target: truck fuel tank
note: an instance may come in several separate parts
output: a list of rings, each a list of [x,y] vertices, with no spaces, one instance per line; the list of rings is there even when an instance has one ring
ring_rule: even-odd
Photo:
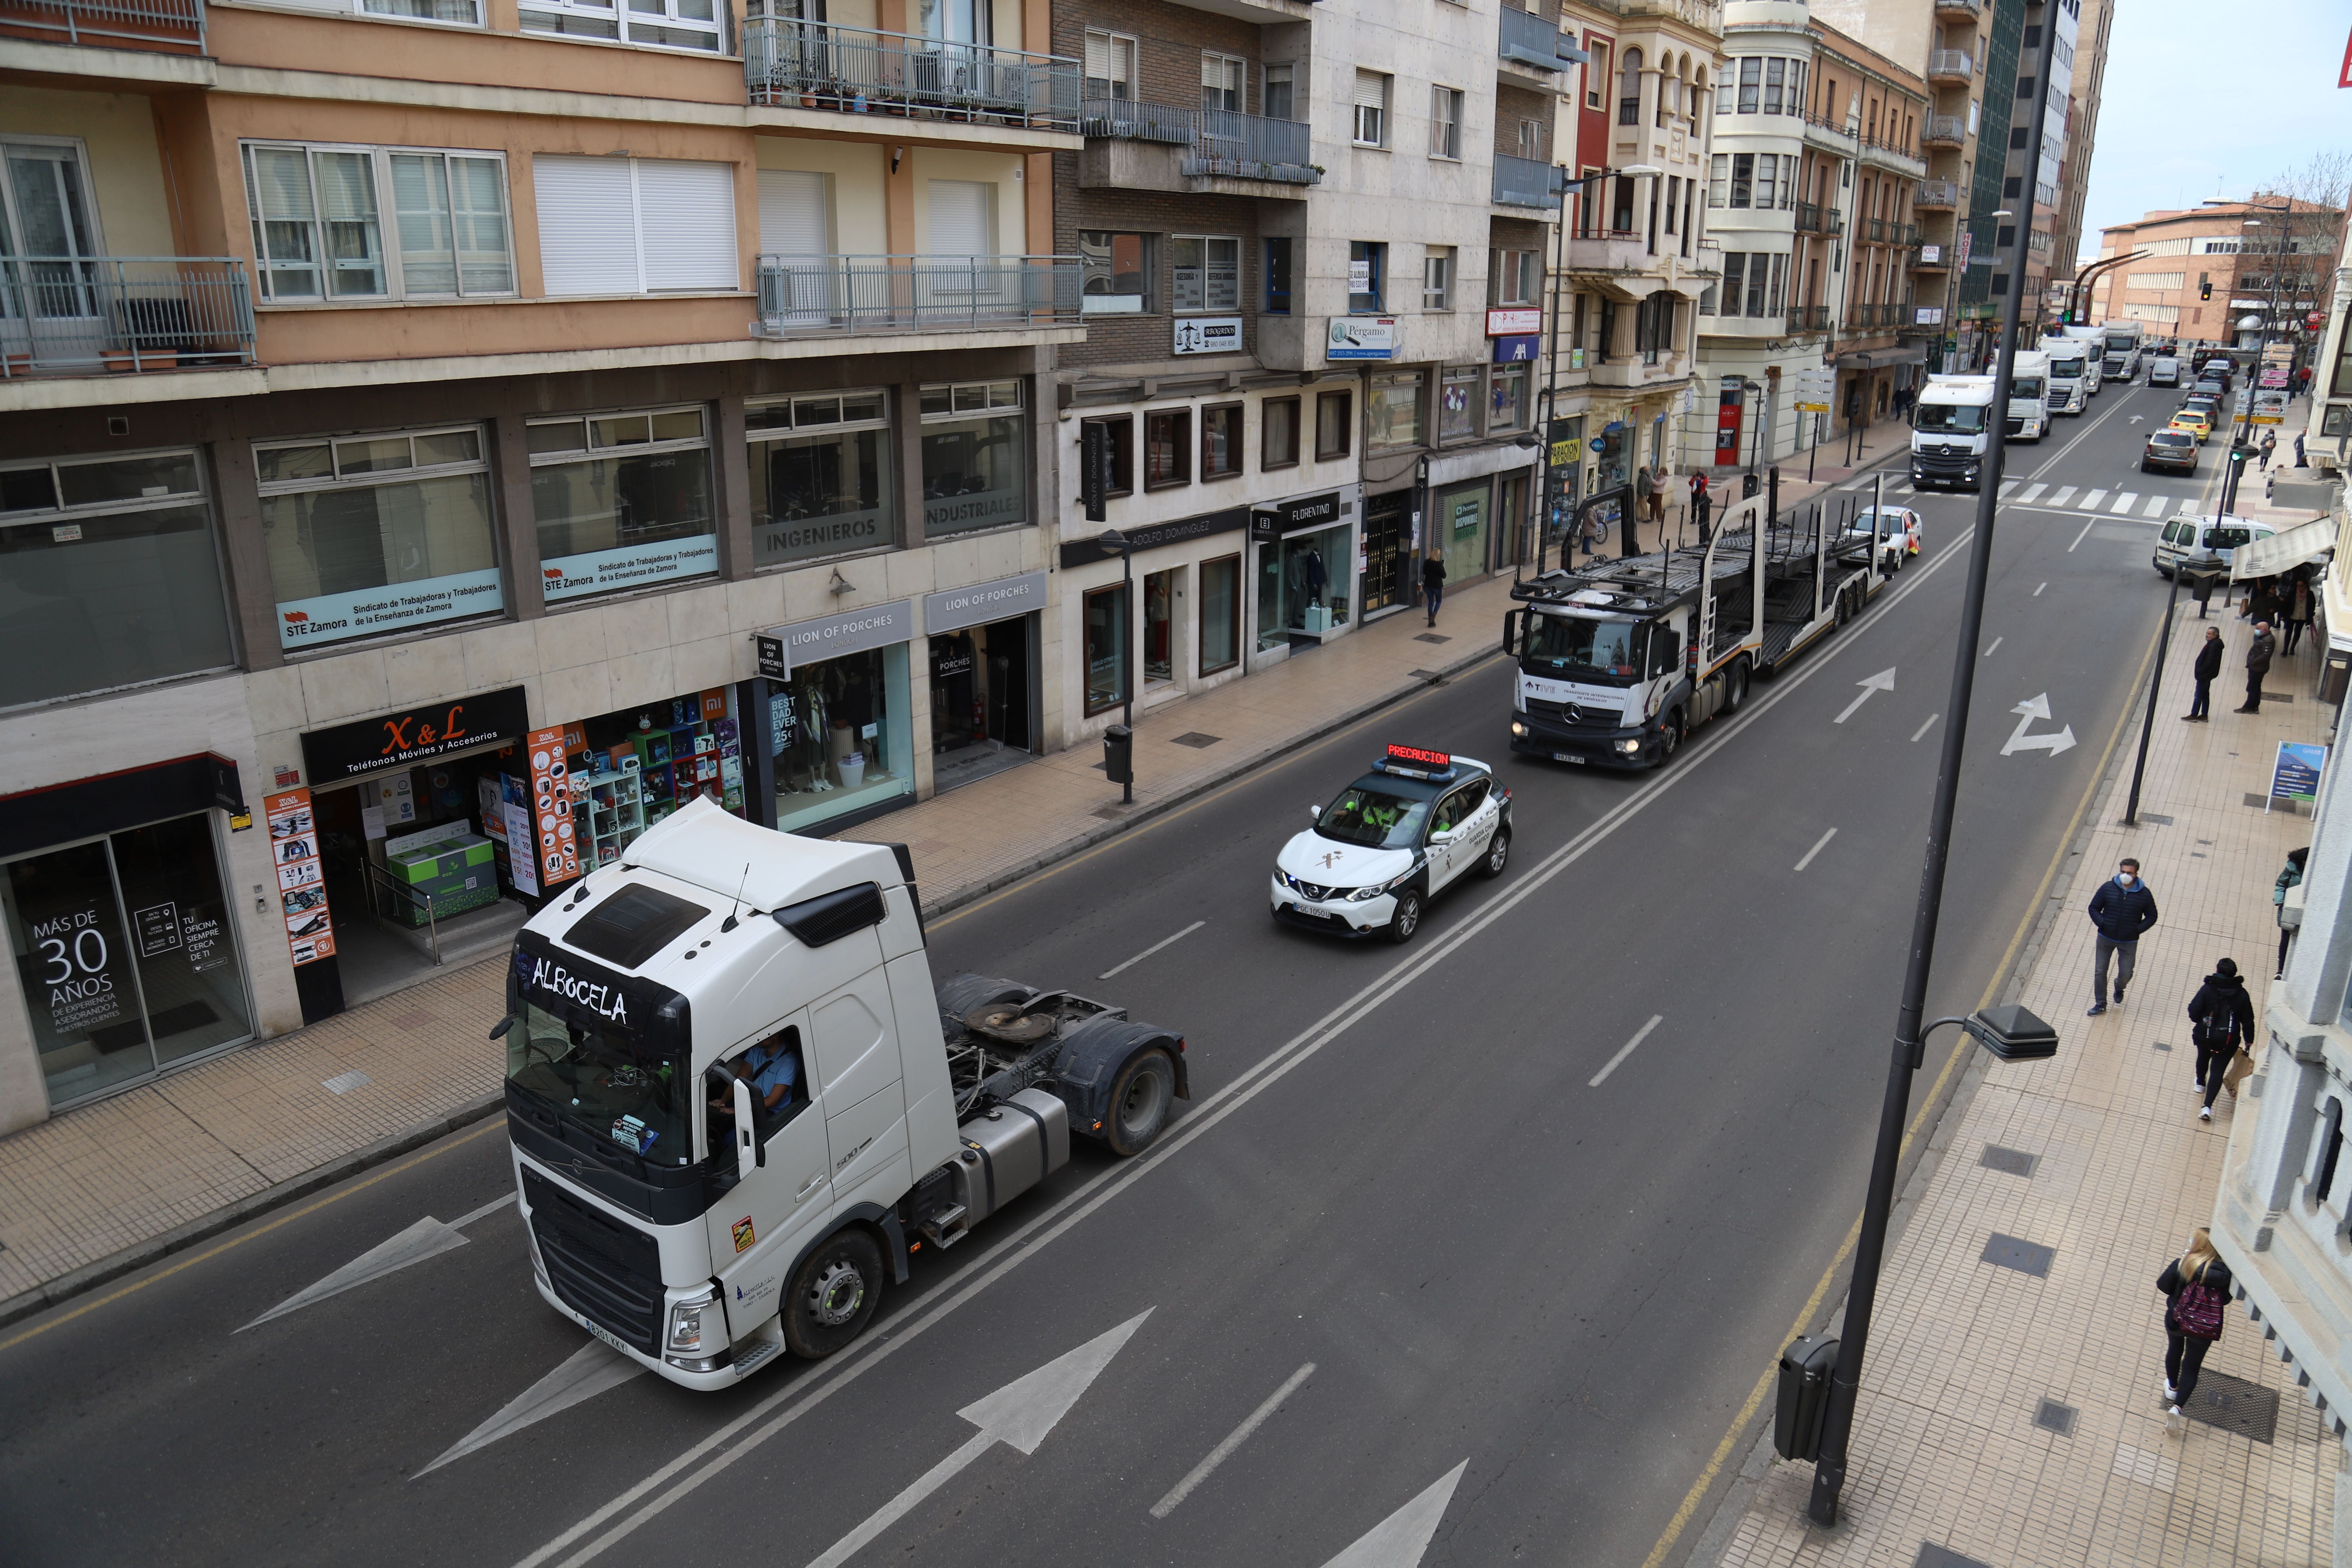
[[[1062,1099],[1046,1089],[1028,1088],[961,1124],[958,1131],[961,1146],[953,1163],[957,1176],[957,1201],[964,1210],[960,1225],[968,1226],[982,1220],[1066,1163],[1069,1153],[1068,1111]]]

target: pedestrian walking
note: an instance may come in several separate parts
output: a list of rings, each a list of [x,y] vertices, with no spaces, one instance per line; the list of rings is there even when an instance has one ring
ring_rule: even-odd
[[[2312,592],[2308,579],[2299,573],[2291,580],[2283,600],[2284,630],[2283,635],[2283,651],[2289,656],[2295,655],[2301,638],[2308,630],[2313,614]]]
[[[1654,517],[1658,498],[1654,470],[1647,466],[1637,466],[1634,471],[1634,487],[1637,513],[1643,520]]]
[[[2260,711],[2263,679],[2271,664],[2275,644],[2268,620],[2257,618],[2254,625],[2254,634],[2246,656],[2247,689],[2245,704],[2234,711],[2243,714],[2252,714]]]
[[[1587,557],[1596,555],[1606,538],[1606,526],[1598,513],[1594,512],[1587,515],[1583,521],[1581,541],[1583,552]]]
[[[2294,441],[2295,459],[2294,466],[2299,469],[2309,466],[2305,449],[2305,438],[2303,433],[2298,433]]]
[[[2184,721],[2210,721],[2210,686],[2221,671],[2223,649],[2219,628],[2209,626],[2192,668],[2194,689],[2190,711],[2183,716]]]
[[[2275,430],[2266,428],[2258,449],[2261,467],[2263,471],[2267,471],[2269,464],[2277,446]]]
[[[2115,968],[2114,1001],[2119,1008],[2135,971],[2137,940],[2159,919],[2157,904],[2140,875],[2140,863],[2135,858],[2121,859],[2116,875],[2101,884],[2089,901],[2088,911],[2095,931],[2094,1002],[2086,1016],[2100,1016],[2107,1010],[2109,968],[2112,961]]]
[[[2280,926],[2280,942],[2273,980],[2282,979],[2292,935],[2296,928],[2286,921],[2285,901],[2287,891],[2301,883],[2309,849],[2306,846],[2288,852],[2284,866],[2274,883],[2273,897],[2274,915]]]
[[[1421,568],[1429,626],[1435,626],[1442,602],[1447,574],[1444,563],[1441,556],[1433,554],[1424,559]]]
[[[2241,617],[2277,624],[2282,607],[2281,596],[2274,579],[2265,577],[2255,579],[2244,601]]]
[[[2191,1400],[2205,1356],[2221,1334],[2233,1284],[2230,1269],[2213,1247],[2208,1227],[2194,1228],[2189,1248],[2159,1275],[2156,1286],[2168,1300],[2163,1320],[2168,1338],[2162,1388],[2168,1414],[2178,1416]]]
[[[1691,516],[1701,542],[1706,539],[1711,515],[1712,500],[1706,476],[1703,471],[1694,471],[1689,484]]]
[[[2204,1096],[2199,1120],[2210,1122],[2212,1106],[2239,1052],[2249,1049],[2253,1037],[2254,1019],[2250,994],[2232,958],[2220,958],[2187,1006],[2196,1054],[2196,1084]]]

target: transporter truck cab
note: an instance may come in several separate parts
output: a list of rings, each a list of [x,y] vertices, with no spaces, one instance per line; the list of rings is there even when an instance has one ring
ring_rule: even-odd
[[[908,1278],[910,1255],[946,1248],[1067,1161],[1073,1127],[1124,1156],[1149,1147],[1188,1088],[1181,1039],[1087,999],[982,976],[960,975],[934,993],[910,864],[902,847],[817,840],[765,830],[698,799],[640,837],[623,856],[550,902],[517,935],[502,1024],[510,1150],[541,1298],[596,1338],[675,1383],[698,1390],[729,1386],[784,1350],[816,1359],[847,1345],[871,1319],[886,1287]]]
[[[1990,375],[1932,375],[1920,393],[1914,408],[1910,464],[1911,481],[1917,489],[1937,487],[1976,490],[1981,488],[1996,379]]]

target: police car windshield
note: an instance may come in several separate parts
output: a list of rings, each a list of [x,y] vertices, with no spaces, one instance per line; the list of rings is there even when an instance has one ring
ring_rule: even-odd
[[[1538,615],[1528,637],[1525,656],[1528,666],[1548,666],[1550,672],[1564,676],[1627,679],[1639,675],[1647,637],[1648,623]]]
[[[1350,845],[1390,848],[1414,848],[1436,791],[1430,784],[1378,773],[1356,781],[1318,815],[1314,831],[1319,836]]]
[[[685,1073],[680,1063],[646,1059],[592,1026],[571,1021],[526,1000],[506,1037],[508,1083],[553,1110],[567,1124],[587,1134],[592,1146],[623,1170],[633,1170],[637,1161],[666,1166],[684,1165],[692,1159]]]

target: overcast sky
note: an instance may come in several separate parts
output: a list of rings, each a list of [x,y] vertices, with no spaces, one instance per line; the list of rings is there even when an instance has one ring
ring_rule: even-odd
[[[2101,226],[2136,218],[2149,209],[2187,207],[2212,196],[2240,197],[2318,151],[2352,145],[2352,90],[2337,88],[2352,13],[2340,0],[2266,0],[2218,6],[2206,0],[2114,0],[2116,11],[2102,91],[2081,247],[2084,258],[2097,255]]]

